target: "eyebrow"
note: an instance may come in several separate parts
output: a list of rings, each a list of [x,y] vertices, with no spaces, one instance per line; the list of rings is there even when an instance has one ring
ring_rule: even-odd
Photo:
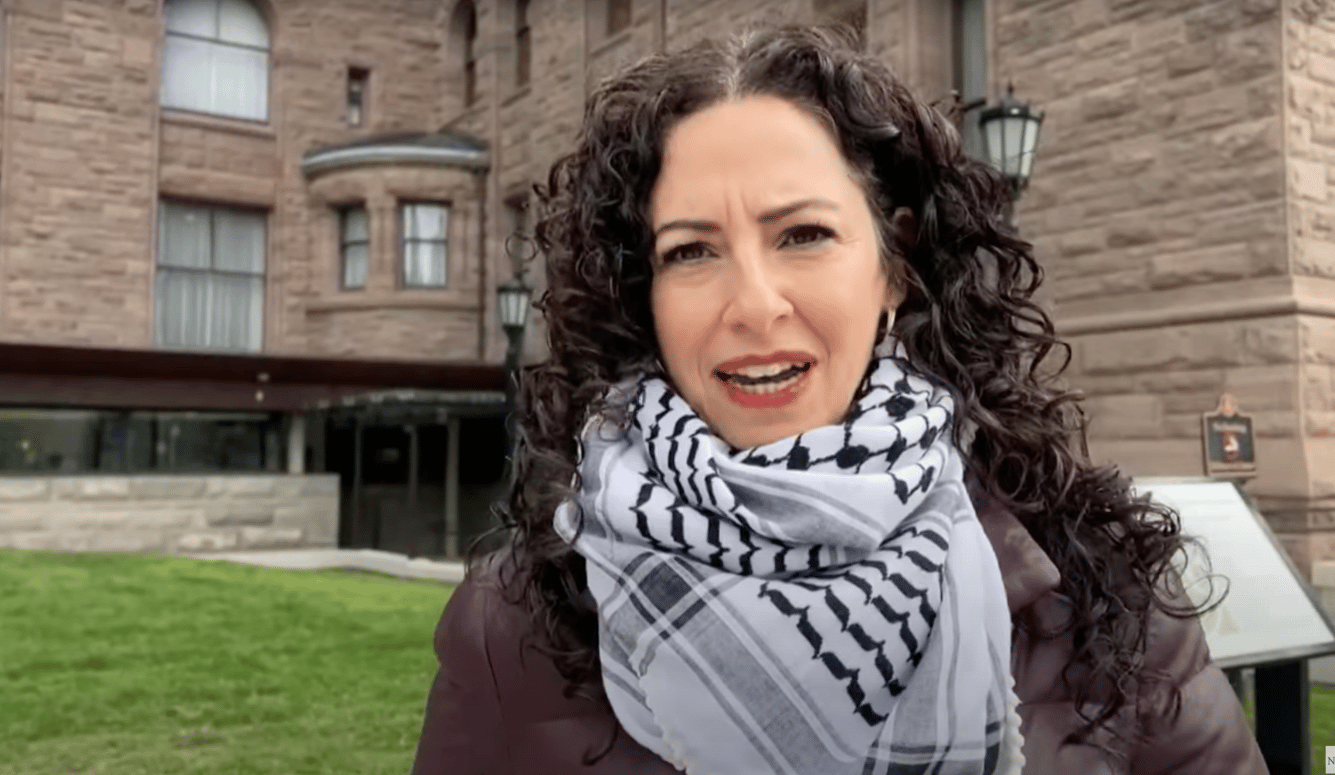
[[[838,209],[838,205],[831,200],[817,197],[799,200],[770,210],[760,215],[759,220],[763,223],[769,223],[779,220],[800,210],[807,208],[834,210]],[[679,219],[667,223],[659,227],[654,233],[655,241],[663,232],[673,229],[685,229],[713,233],[720,230],[718,225],[710,221]]]

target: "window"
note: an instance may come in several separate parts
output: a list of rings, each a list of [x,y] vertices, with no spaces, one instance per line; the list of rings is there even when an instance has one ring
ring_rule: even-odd
[[[166,4],[166,28],[160,102],[165,107],[257,121],[267,121],[269,96],[269,37],[266,21],[249,0],[168,0]]]
[[[528,84],[530,76],[531,54],[531,46],[530,31],[528,19],[528,0],[516,0],[515,9],[515,27],[516,87],[522,87]]]
[[[472,0],[462,0],[456,7],[451,20],[451,39],[455,53],[454,63],[460,68],[463,80],[463,102],[465,107],[472,105],[476,98],[476,41],[477,33],[476,12]]]
[[[607,0],[606,34],[610,36],[614,35],[630,26],[632,21],[632,0]]]
[[[147,472],[276,471],[282,460],[280,415],[265,413],[98,411],[39,408],[6,408],[0,411],[0,472],[86,473],[91,472]]]
[[[155,310],[156,335],[159,345],[166,347],[258,351],[262,348],[266,241],[265,213],[255,211],[193,205],[165,201],[160,204]]]
[[[363,124],[365,117],[366,94],[369,78],[369,71],[363,68],[355,67],[350,67],[347,74],[346,119],[348,126],[357,127]]]
[[[401,220],[403,281],[404,287],[444,287],[447,282],[447,236],[449,209],[447,205],[436,203],[405,203],[400,206]]]
[[[953,0],[953,43],[954,63],[953,87],[958,93],[963,104],[974,106],[963,113],[961,130],[962,140],[966,151],[976,157],[982,157],[983,145],[978,119],[987,95],[987,84],[988,80],[985,15],[985,0]]]
[[[368,267],[369,247],[369,217],[367,209],[359,205],[343,208],[340,212],[340,234],[341,284],[343,289],[360,289],[365,287]]]

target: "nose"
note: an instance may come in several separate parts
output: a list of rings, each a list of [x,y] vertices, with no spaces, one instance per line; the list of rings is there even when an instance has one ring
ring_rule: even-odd
[[[793,312],[787,286],[781,272],[763,247],[754,247],[735,252],[729,285],[731,289],[723,321],[734,333],[768,335],[776,325],[791,316]]]

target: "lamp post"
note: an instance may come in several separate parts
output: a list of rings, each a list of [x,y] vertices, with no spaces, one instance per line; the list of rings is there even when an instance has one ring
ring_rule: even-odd
[[[502,328],[507,336],[508,342],[505,365],[506,431],[507,480],[512,479],[514,472],[514,457],[517,443],[516,412],[519,361],[531,293],[531,289],[524,284],[517,272],[511,279],[497,288],[498,300],[498,312]]]
[[[1023,101],[1015,98],[1013,84],[1009,84],[1006,96],[981,111],[978,119],[988,160],[1006,178],[1011,194],[1007,215],[1009,221],[1014,202],[1028,185],[1044,114]]]

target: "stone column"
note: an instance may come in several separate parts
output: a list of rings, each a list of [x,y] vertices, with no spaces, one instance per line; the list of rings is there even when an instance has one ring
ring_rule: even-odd
[[[445,481],[444,515],[445,521],[445,553],[449,558],[457,557],[459,553],[460,517],[458,508],[459,490],[458,461],[459,449],[459,432],[460,424],[457,416],[450,416],[448,420],[448,430]]]
[[[289,418],[287,441],[287,473],[292,474],[304,474],[306,427],[306,418],[304,414],[298,413],[292,413]]]

